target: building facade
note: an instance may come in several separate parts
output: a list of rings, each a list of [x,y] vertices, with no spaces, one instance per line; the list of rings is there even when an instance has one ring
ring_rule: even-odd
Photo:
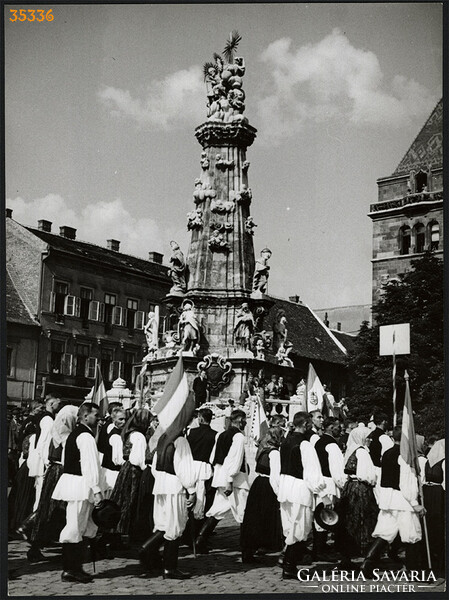
[[[23,226],[12,219],[12,211],[7,211],[6,227],[7,235],[7,269],[15,288],[40,332],[34,367],[34,383],[30,399],[53,392],[67,399],[82,401],[93,385],[98,363],[107,389],[111,387],[112,381],[121,376],[129,386],[133,378],[133,366],[141,360],[146,351],[146,339],[143,330],[149,311],[157,311],[161,300],[169,290],[168,268],[162,264],[162,255],[154,252],[149,253],[149,261],[119,252],[120,241],[109,239],[107,248],[76,240],[76,230],[68,226],[61,227],[59,235],[52,233],[50,221],[40,220],[37,228]],[[14,347],[14,332],[8,320],[7,347]],[[161,312],[161,326],[164,318],[163,306]],[[16,346],[16,362],[19,357],[19,350]],[[21,345],[25,344],[23,335]]]
[[[443,101],[440,100],[422,129],[392,175],[378,179],[378,202],[371,205],[369,216],[373,222],[373,270],[372,288],[373,305],[379,300],[383,286],[409,270],[411,266],[411,261],[430,249],[443,259]]]

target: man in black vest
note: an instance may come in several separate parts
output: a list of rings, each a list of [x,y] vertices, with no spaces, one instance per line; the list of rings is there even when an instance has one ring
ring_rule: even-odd
[[[369,453],[377,473],[377,483],[374,492],[377,501],[378,501],[380,492],[379,488],[381,472],[381,460],[385,451],[393,447],[393,442],[390,437],[386,433],[388,426],[388,418],[386,414],[380,411],[376,411],[373,415],[373,422],[376,426],[367,438]]]
[[[307,429],[307,433],[308,439],[313,446],[314,446],[323,433],[323,424],[324,418],[321,411],[317,409],[312,411],[308,413],[310,416],[311,421],[311,425]]]
[[[104,420],[98,424],[99,431],[97,437],[97,444],[98,450],[100,454],[100,462],[102,462],[103,455],[105,451],[106,443],[107,445],[108,433],[113,425],[112,418],[112,414],[114,410],[118,408],[123,409],[122,404],[118,402],[111,402],[108,406],[108,412],[105,416]]]
[[[425,509],[418,501],[418,481],[416,476],[400,455],[401,428],[397,427],[393,432],[393,447],[385,451],[382,456],[379,501],[379,513],[377,523],[372,535],[376,539],[369,549],[361,568],[365,575],[370,576],[375,562],[387,548],[388,544],[392,544],[398,534],[406,549],[406,568],[415,570],[421,568],[420,543],[422,536],[421,526],[419,517],[425,513]]]
[[[340,436],[341,426],[340,421],[334,417],[326,417],[323,422],[323,434],[315,444],[315,448],[320,462],[322,473],[326,486],[319,494],[316,499],[317,504],[323,502],[324,506],[332,508],[337,500],[340,496],[340,492],[344,486],[347,476],[344,471],[344,458],[336,439]],[[329,553],[327,546],[327,531],[323,530],[315,521],[314,528],[313,557],[318,560],[334,561],[337,557]]]
[[[246,415],[244,411],[237,409],[230,414],[230,427],[219,435],[215,446],[213,462],[214,468],[212,487],[217,488],[211,508],[206,514],[207,518],[200,531],[196,544],[199,552],[207,553],[207,547],[206,543],[207,537],[219,521],[223,519],[230,509],[237,523],[242,524],[249,489],[248,474],[248,469],[245,458],[245,437],[243,433],[246,425]]]
[[[153,491],[154,497],[154,533],[142,546],[139,553],[140,561],[146,572],[142,575],[158,574],[161,566],[158,550],[161,544],[164,543],[163,560],[163,579],[185,579],[191,576],[177,569],[179,544],[188,520],[188,512],[196,503],[196,471],[190,447],[186,439],[183,435],[176,432],[172,435],[166,431],[159,439],[153,464],[155,479]]]
[[[102,457],[101,464],[106,486],[104,493],[105,498],[109,498],[116,482],[120,468],[123,463],[123,441],[121,437],[121,431],[125,424],[126,419],[124,409],[120,407],[115,407],[111,412],[111,423],[105,426],[107,430],[103,447],[104,452]]]
[[[66,524],[61,532],[59,540],[62,546],[63,571],[61,577],[62,581],[86,583],[91,581],[92,577],[82,569],[83,551],[83,538],[94,539],[97,532],[97,526],[93,523],[91,515],[94,506],[100,503],[103,498],[102,491],[100,487],[100,467],[98,451],[95,441],[95,431],[98,418],[98,405],[86,402],[78,409],[77,425],[67,439],[65,448],[64,465],[64,471],[56,486],[52,496],[53,499],[67,501],[66,516]]]
[[[201,522],[212,504],[215,493],[211,485],[213,472],[211,461],[211,456],[215,443],[218,432],[211,428],[210,424],[212,420],[213,414],[211,410],[207,408],[203,408],[198,411],[198,418],[199,426],[195,428],[191,429],[187,437],[191,450],[197,474],[197,480],[196,489],[197,501],[193,512],[195,520]]]
[[[314,448],[307,438],[306,431],[311,418],[304,412],[299,412],[294,415],[293,422],[294,430],[287,437],[280,448],[281,466],[281,473],[278,497],[280,504],[282,525],[287,547],[285,553],[283,563],[283,579],[297,579],[297,564],[310,564],[310,559],[305,556],[306,550],[306,543],[312,527],[313,517],[313,494],[318,494],[325,486],[318,457]]]

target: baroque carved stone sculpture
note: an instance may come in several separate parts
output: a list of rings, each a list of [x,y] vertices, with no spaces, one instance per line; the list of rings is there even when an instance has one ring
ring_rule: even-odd
[[[185,299],[181,306],[182,310],[178,324],[178,335],[183,351],[190,352],[194,355],[198,353],[200,346],[199,346],[201,331],[199,322],[194,309],[194,303],[190,300]]]
[[[258,291],[262,293],[266,292],[270,268],[268,264],[267,265],[268,261],[272,255],[271,249],[265,248],[260,252],[260,257],[256,261],[255,266],[255,270],[253,278],[253,290]]]
[[[236,313],[234,332],[235,345],[237,349],[245,352],[249,350],[252,336],[254,332],[254,318],[247,303],[243,303],[240,309]]]
[[[216,229],[215,229],[207,243],[212,251],[229,251],[230,247],[223,234]]]
[[[173,284],[169,294],[182,295],[187,291],[187,266],[184,255],[180,249],[179,245],[175,241],[171,241],[170,244],[172,250],[172,254],[169,260],[171,267],[168,273],[172,280]]]
[[[254,228],[258,226],[254,222],[254,220],[252,216],[248,216],[245,221],[245,231],[251,235],[254,235]]]
[[[188,223],[187,221],[187,226],[188,230],[196,229],[202,227],[203,225],[203,211],[199,208],[197,207],[196,209],[188,213],[187,212]]]

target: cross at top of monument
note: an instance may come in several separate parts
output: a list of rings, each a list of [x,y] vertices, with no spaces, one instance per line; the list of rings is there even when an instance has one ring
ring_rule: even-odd
[[[243,57],[235,56],[235,52],[242,38],[237,31],[232,31],[221,55],[217,53],[213,54],[214,62],[206,62],[203,66],[204,77],[208,101],[207,106],[207,120],[232,123],[239,122],[248,122],[243,115],[245,108],[245,93],[242,88],[242,78],[245,73],[245,63]]]

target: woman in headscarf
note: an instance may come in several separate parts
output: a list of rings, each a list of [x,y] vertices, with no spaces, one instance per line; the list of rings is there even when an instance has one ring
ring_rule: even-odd
[[[63,472],[62,454],[67,438],[75,427],[78,407],[71,405],[65,405],[57,414],[52,427],[48,458],[50,463],[45,472],[42,490],[38,506],[36,511],[30,538],[31,546],[26,556],[30,562],[36,562],[45,558],[39,550],[51,541],[58,541],[59,535],[65,524],[65,516],[66,502],[52,499],[53,492]]]
[[[136,532],[139,534],[136,536],[138,540],[145,540],[152,535],[154,525],[153,516],[153,508],[154,502],[153,489],[155,480],[151,470],[151,466],[156,449],[150,446],[150,440],[154,433],[158,425],[158,419],[150,413],[150,422],[145,436],[147,441],[147,446],[145,456],[145,461],[146,467],[143,472],[140,482],[137,501],[136,520]]]
[[[424,484],[425,480],[425,468],[427,463],[426,452],[426,441],[423,435],[416,434],[416,447],[417,449],[420,472],[419,476],[422,484]]]
[[[345,473],[349,476],[342,491],[338,509],[340,521],[338,535],[338,541],[339,549],[343,556],[342,566],[348,567],[352,565],[351,558],[357,556],[364,556],[365,552],[372,540],[371,535],[376,525],[378,512],[378,508],[373,491],[376,480],[376,471],[368,450],[367,438],[371,431],[367,426],[359,425],[350,432],[345,453]]]
[[[432,567],[435,573],[439,575],[444,575],[445,569],[445,439],[439,439],[432,447],[427,456],[427,463],[425,469],[425,482],[423,486],[424,505],[426,510],[426,516]]]
[[[121,518],[115,531],[131,539],[136,533],[136,517],[140,482],[142,473],[146,467],[146,460],[145,460],[147,445],[146,435],[150,421],[151,412],[143,407],[134,411],[123,428],[121,434],[123,441],[123,456],[124,462],[119,473],[113,490],[110,499],[119,505],[121,512]]]
[[[283,543],[282,528],[279,502],[277,498],[280,478],[280,446],[284,438],[284,429],[277,425],[270,428],[260,443],[256,455],[256,463],[255,470],[258,475],[251,486],[247,500],[244,517],[241,527],[241,541],[242,563],[258,562],[254,555],[257,549],[263,549],[274,551],[282,551]]]

